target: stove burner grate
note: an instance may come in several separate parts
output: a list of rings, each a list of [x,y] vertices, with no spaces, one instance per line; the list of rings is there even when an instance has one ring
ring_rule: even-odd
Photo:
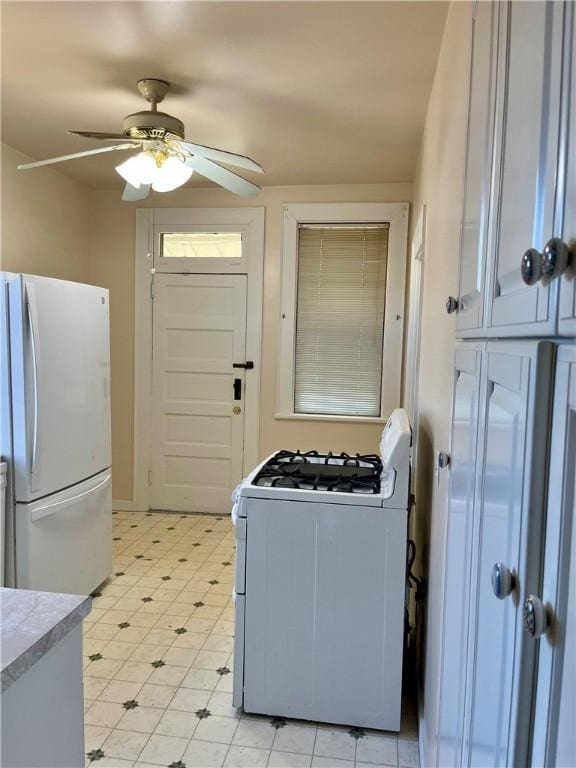
[[[381,458],[376,455],[351,455],[346,453],[334,454],[330,452],[323,455],[317,451],[289,451],[283,450],[275,454],[264,466],[253,481],[253,485],[294,489],[330,491],[352,493],[377,494],[380,490],[380,477],[382,470]]]

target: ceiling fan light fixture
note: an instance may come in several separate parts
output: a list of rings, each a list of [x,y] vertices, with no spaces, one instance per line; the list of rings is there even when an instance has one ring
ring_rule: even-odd
[[[138,82],[138,89],[143,97],[152,104],[150,110],[142,111],[129,115],[124,119],[122,133],[109,133],[89,131],[70,131],[74,136],[114,143],[110,145],[18,165],[18,170],[27,170],[88,156],[117,151],[133,153],[135,149],[138,153],[114,168],[126,183],[122,196],[123,201],[132,202],[145,199],[151,190],[166,192],[184,185],[195,171],[224,189],[242,196],[254,195],[262,190],[259,186],[225,167],[230,165],[263,174],[265,169],[249,157],[224,150],[185,141],[184,125],[179,119],[158,110],[157,106],[164,98],[170,86],[167,81],[153,78],[146,78]]]
[[[152,184],[157,177],[159,169],[156,161],[153,155],[147,152],[140,152],[114,168],[131,186],[138,188],[143,184]]]
[[[186,183],[192,175],[193,169],[189,167],[175,156],[169,156],[157,170],[156,176],[152,183],[152,189],[158,192],[165,192],[170,191],[179,187]]]

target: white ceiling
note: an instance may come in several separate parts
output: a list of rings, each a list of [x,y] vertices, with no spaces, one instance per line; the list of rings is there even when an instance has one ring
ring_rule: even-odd
[[[2,2],[2,140],[36,159],[93,148],[98,143],[66,134],[67,129],[119,132],[123,116],[147,107],[134,85],[142,77],[160,77],[175,85],[160,109],[183,119],[189,140],[250,155],[264,166],[267,174],[257,182],[272,185],[412,181],[423,123],[448,7],[445,2],[356,2],[136,2]],[[89,187],[106,188],[121,185],[113,169],[119,158],[103,157],[74,160],[56,167]]]

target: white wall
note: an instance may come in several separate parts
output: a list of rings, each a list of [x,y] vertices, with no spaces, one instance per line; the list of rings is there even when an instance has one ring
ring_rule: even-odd
[[[52,168],[42,168],[19,172],[16,165],[33,160],[6,144],[1,144],[1,268],[6,271],[21,272],[83,282],[87,282],[89,277],[89,247],[92,191]]]
[[[91,250],[90,280],[110,289],[113,457],[114,499],[132,499],[133,445],[134,331],[134,252],[135,208],[144,206],[203,207],[264,206],[266,210],[262,366],[260,424],[260,454],[264,456],[281,447],[293,447],[372,452],[376,450],[381,429],[379,425],[291,421],[275,419],[279,308],[280,292],[282,204],[292,202],[410,202],[412,195],[412,185],[408,183],[392,184],[340,185],[287,187],[265,187],[257,197],[239,198],[223,190],[212,188],[182,189],[169,194],[157,194],[139,204],[122,203],[120,190],[94,192],[92,228],[90,240]]]
[[[422,766],[435,763],[440,641],[443,601],[444,542],[447,518],[447,472],[441,472],[437,486],[433,471],[436,454],[439,450],[449,451],[450,438],[449,431],[453,378],[455,316],[446,314],[445,302],[448,295],[457,295],[460,224],[462,208],[472,4],[468,2],[453,2],[449,10],[445,32],[426,119],[414,192],[413,224],[422,205],[427,205],[419,394],[419,451],[416,482],[416,522],[418,551],[425,554],[420,563],[422,572],[428,579],[428,599],[424,631],[423,716],[421,723]]]

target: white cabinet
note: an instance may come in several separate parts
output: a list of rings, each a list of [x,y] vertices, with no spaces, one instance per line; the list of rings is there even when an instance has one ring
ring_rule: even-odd
[[[546,467],[548,408],[540,406],[548,403],[553,363],[553,345],[545,342],[518,343],[499,342],[487,344],[484,365],[486,399],[484,415],[480,503],[478,531],[473,554],[472,598],[470,608],[468,671],[469,690],[467,694],[466,712],[469,723],[468,765],[482,767],[526,764],[533,679],[534,643],[523,633],[521,603],[525,596],[538,591],[545,484],[544,472],[532,471],[532,467]],[[493,580],[495,564],[501,564],[499,598]],[[505,568],[512,574],[514,589],[506,596]]]
[[[457,326],[459,331],[481,327],[483,320],[483,298],[485,287],[486,241],[488,226],[488,202],[489,198],[493,131],[498,20],[498,5],[491,3],[477,3],[473,18],[472,49],[465,177],[464,205],[461,236],[461,250]]]
[[[462,227],[459,295],[449,310],[458,309],[457,332],[460,337],[510,337],[572,335],[576,332],[576,311],[575,170],[574,4],[539,0],[532,2],[477,3],[474,18],[464,206]],[[554,236],[572,244],[571,265],[563,276],[548,271],[543,254],[546,245]]]
[[[564,186],[561,235],[564,242],[572,246],[571,261],[566,271],[560,279],[560,288],[558,322],[558,331],[560,336],[576,336],[576,9],[573,3],[567,3],[565,8],[566,18],[564,51],[566,60],[571,65],[566,68],[569,75],[564,81],[562,99],[563,111],[561,148],[562,170],[561,178]]]
[[[576,348],[566,345],[559,348],[553,409],[553,424],[550,457],[550,474],[543,582],[541,596],[543,603],[548,607],[551,624],[545,635],[533,642],[537,644],[538,656],[538,679],[534,720],[534,741],[532,765],[571,768],[576,764],[576,661],[575,657],[576,639],[576,466],[574,458],[576,453]]]
[[[477,480],[477,446],[479,431],[479,409],[483,343],[469,343],[457,345],[455,357],[455,376],[452,423],[449,503],[446,548],[443,636],[440,686],[437,766],[456,766],[461,764],[464,723],[464,708],[466,685],[467,647],[473,530],[477,504],[475,500]]]
[[[492,220],[489,246],[493,254],[488,323],[494,335],[554,335],[556,323],[557,280],[543,286],[542,280],[532,286],[526,285],[521,274],[522,255],[531,247],[541,252],[554,231],[554,208],[559,138],[564,4],[552,2],[514,3],[500,4],[501,28],[498,73],[498,85],[494,164],[495,170],[492,192]]]
[[[447,531],[441,678],[437,766],[497,766],[526,765],[530,749],[532,691],[534,683],[535,643],[523,630],[522,602],[530,593],[538,595],[546,486],[545,472],[531,469],[546,467],[548,452],[548,421],[555,346],[550,342],[461,342],[457,348],[452,434],[449,514]]]

